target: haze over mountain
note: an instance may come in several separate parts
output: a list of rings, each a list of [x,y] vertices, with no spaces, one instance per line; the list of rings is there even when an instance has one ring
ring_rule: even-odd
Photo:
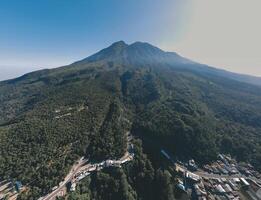
[[[123,38],[130,43],[138,40],[147,41],[167,51],[174,51],[197,62],[239,73],[261,76],[261,48],[260,41],[261,29],[259,25],[261,16],[259,9],[261,5],[261,0],[251,0],[251,4],[244,0],[220,0],[216,1],[196,0],[189,0],[185,1],[175,0],[154,1],[148,0],[139,1],[131,0],[123,1],[115,0],[109,1],[105,0],[95,1],[83,1],[79,2],[71,1],[60,1],[55,3],[51,0],[40,2],[29,0],[25,3],[18,0],[0,2],[1,23],[0,52],[0,66],[25,66],[52,67],[65,65],[91,54],[117,40]]]
[[[0,76],[0,81],[11,79],[18,77],[26,73],[27,73],[41,69],[41,68],[26,66],[28,67],[24,66],[0,66],[1,71]]]
[[[180,56],[173,52],[165,52],[158,48],[147,43],[138,42],[128,45],[124,41],[120,41],[113,44],[108,48],[98,53],[83,60],[84,61],[94,61],[103,59],[107,59],[107,61],[111,60],[115,62],[117,59],[121,59],[121,60],[129,63],[134,62],[134,64],[163,64],[181,67],[198,71],[204,70],[207,73],[209,73],[222,76],[240,81],[257,85],[261,86],[261,77],[257,77],[230,72],[205,65],[202,65]]]
[[[20,180],[30,189],[21,195],[21,199],[36,199],[40,196],[50,192],[51,188],[58,185],[75,161],[82,156],[86,156],[95,161],[118,158],[123,154],[126,148],[126,132],[129,131],[143,141],[144,147],[136,140],[135,145],[135,160],[119,171],[109,171],[102,175],[98,173],[91,178],[89,190],[82,190],[79,195],[88,195],[95,199],[102,199],[109,194],[110,199],[160,199],[159,196],[167,194],[166,199],[173,199],[173,187],[168,187],[168,193],[159,181],[163,181],[167,185],[171,185],[170,179],[158,162],[160,149],[164,148],[177,158],[182,159],[194,158],[199,164],[207,163],[216,158],[218,153],[229,153],[240,160],[249,161],[259,170],[261,165],[261,87],[242,82],[250,82],[246,77],[199,64],[171,52],[165,52],[147,43],[138,42],[128,45],[121,40],[91,56],[67,66],[33,72],[15,79],[0,82],[0,176],[7,179],[11,178]],[[30,185],[33,180],[34,184]]]
[[[119,62],[120,60],[123,62],[135,62],[135,64],[142,64],[143,61],[146,64],[151,63],[151,64],[155,63],[173,65],[173,66],[182,64],[182,67],[187,68],[194,70],[202,70],[208,73],[218,75],[240,81],[256,85],[261,86],[261,77],[256,77],[254,76],[235,73],[220,69],[201,64],[180,56],[176,53],[172,52],[166,52],[148,43],[138,42],[128,45],[123,41],[118,41],[113,44],[109,47],[97,53],[82,60],[83,61],[93,61],[107,59],[105,60],[110,61]],[[15,75],[10,70],[12,68],[12,71],[16,71],[17,75],[22,73],[24,71],[19,67],[2,67],[3,77],[1,77],[0,76],[0,80],[9,79],[4,77],[12,77]],[[32,70],[37,67],[31,67]],[[30,68],[28,66],[27,72]],[[192,66],[188,66],[189,63]],[[128,58],[131,57],[131,59]],[[183,65],[186,64],[186,66]]]

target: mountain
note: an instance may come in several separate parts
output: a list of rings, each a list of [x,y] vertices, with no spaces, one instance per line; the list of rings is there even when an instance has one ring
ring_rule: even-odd
[[[92,161],[119,158],[127,149],[126,132],[130,131],[135,137],[135,160],[118,171],[111,170],[94,174],[89,181],[81,185],[81,192],[77,193],[83,199],[119,199],[173,199],[172,185],[174,183],[169,175],[169,169],[165,171],[159,156],[160,149],[164,148],[176,158],[183,160],[193,158],[200,164],[206,163],[216,158],[218,153],[229,153],[241,160],[250,162],[261,171],[261,87],[239,81],[241,77],[220,70],[196,63],[175,53],[165,52],[147,43],[138,42],[128,45],[120,41],[101,51],[80,61],[55,69],[36,71],[15,79],[0,82],[0,177],[7,179],[19,180],[29,188],[18,198],[23,199],[35,199],[47,193],[62,180],[73,164],[82,156],[90,157]],[[81,199],[73,196],[71,199]]]
[[[165,52],[158,48],[147,43],[137,42],[134,43],[130,45],[127,45],[124,41],[120,41],[113,44],[109,47],[79,62],[80,63],[93,62],[97,61],[101,61],[101,60],[109,62],[109,61],[114,62],[116,62],[128,64],[134,64],[145,65],[158,63],[163,64],[171,64],[190,63],[190,61],[184,58],[183,58],[175,53]]]
[[[216,75],[235,80],[259,86],[261,86],[261,77],[256,77],[248,75],[239,74],[219,69],[209,66],[197,63],[183,57],[173,52],[165,52],[158,48],[147,43],[138,42],[128,45],[123,41],[118,41],[120,42],[116,42],[109,47],[81,61],[77,62],[82,64],[88,62],[102,61],[113,62],[119,62],[131,64],[138,65],[159,64],[170,65],[174,67],[197,71],[199,72],[206,73],[213,75]]]
[[[240,74],[235,73],[223,70],[218,70],[217,73],[221,76],[228,78],[233,79],[238,81],[247,83],[259,86],[261,86],[261,79],[260,77],[252,76],[248,75]]]

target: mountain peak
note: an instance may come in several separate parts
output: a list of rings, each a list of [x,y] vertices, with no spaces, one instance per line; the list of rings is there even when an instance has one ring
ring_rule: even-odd
[[[148,49],[152,49],[157,50],[162,52],[164,51],[158,48],[159,47],[154,46],[149,43],[145,42],[135,41],[137,42],[135,42],[130,45],[129,46],[133,48],[139,48]]]
[[[114,57],[119,57],[120,54],[122,54],[123,50],[129,46],[123,41],[118,41],[116,42],[115,42],[108,47],[82,60],[76,63],[83,62],[91,62],[105,60],[112,60],[116,58]]]
[[[89,57],[79,62],[94,62],[99,61],[106,62],[110,62],[130,64],[134,65],[136,64],[140,66],[149,65],[157,65],[161,64],[168,65],[172,65],[183,64],[187,61],[176,53],[172,53],[166,52],[157,47],[150,44],[146,42],[142,42],[138,41],[133,43],[129,45],[125,43],[125,42],[121,40],[114,43],[108,47]]]
[[[135,42],[130,45],[129,45],[128,49],[130,52],[134,52],[135,50],[135,52],[144,56],[150,56],[148,55],[152,56],[161,55],[165,53],[164,51],[157,47],[145,42],[141,42],[137,41],[139,42]]]
[[[114,42],[110,47],[127,47],[128,46],[123,40],[119,40],[121,41]]]

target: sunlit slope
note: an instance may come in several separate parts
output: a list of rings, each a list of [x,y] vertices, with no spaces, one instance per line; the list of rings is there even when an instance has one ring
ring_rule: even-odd
[[[94,55],[70,65],[50,70],[44,70],[28,74],[16,79],[0,82],[0,153],[0,177],[13,177],[27,183],[36,179],[34,186],[43,194],[57,184],[77,158],[83,155],[87,155],[94,159],[114,158],[122,155],[126,146],[126,131],[130,130],[143,139],[162,146],[180,158],[192,157],[201,162],[207,162],[215,157],[218,152],[223,151],[234,155],[243,160],[249,160],[260,169],[261,161],[261,89],[257,86],[244,83],[225,77],[213,71],[214,69],[193,62],[174,53],[165,52],[149,44],[140,42],[128,45],[123,42],[118,42]]]

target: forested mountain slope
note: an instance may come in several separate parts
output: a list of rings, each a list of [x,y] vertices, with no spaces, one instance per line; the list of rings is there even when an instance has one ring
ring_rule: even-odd
[[[215,73],[207,67],[193,62],[180,56],[175,53],[165,52],[149,44],[139,42],[129,45],[121,41],[93,55],[70,65],[50,70],[44,70],[30,73],[16,79],[0,82],[0,177],[17,179],[28,185],[30,189],[27,195],[33,199],[41,194],[45,194],[62,179],[72,164],[82,155],[90,156],[94,160],[121,157],[126,147],[126,131],[131,130],[132,134],[136,135],[146,142],[161,146],[167,149],[180,159],[193,158],[202,163],[207,162],[215,158],[218,152],[230,153],[242,160],[248,160],[261,170],[261,88],[256,86],[236,81]],[[138,144],[139,156],[127,173],[115,172],[129,183],[130,198],[153,199],[146,195],[139,185],[149,180],[148,186],[154,187],[154,179],[162,177],[168,177],[165,172],[156,172],[140,149]],[[132,170],[137,174],[146,173],[137,178],[138,182],[128,179]],[[109,180],[113,177],[103,177]],[[100,177],[96,177],[98,182]]]

